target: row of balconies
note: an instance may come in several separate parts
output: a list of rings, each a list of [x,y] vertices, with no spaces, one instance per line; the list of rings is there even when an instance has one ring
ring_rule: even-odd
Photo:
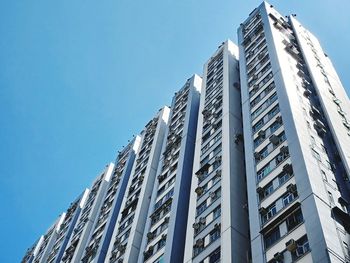
[[[257,37],[255,42],[254,42],[246,48],[245,49],[245,56],[247,65],[250,61],[254,59],[256,55],[260,52],[263,52],[266,48],[267,50],[267,45],[265,37],[265,35],[263,32]]]
[[[212,69],[212,67],[216,66],[218,62],[219,64],[220,60],[221,62],[223,58],[223,50],[221,50],[218,54],[212,57],[211,58],[208,64],[208,71]]]
[[[267,46],[266,46],[261,50],[262,51],[258,50],[259,52],[255,57],[253,52],[250,52],[249,62],[247,59],[246,64],[246,68],[247,74],[251,74],[251,70],[252,71],[255,66],[256,68],[257,63],[263,63],[263,61],[261,61],[265,58],[268,59],[268,53]]]
[[[249,20],[244,24],[241,24],[242,27],[243,25],[243,37],[247,37],[246,36],[252,28],[253,28],[261,21],[261,17],[260,13],[258,13],[255,15]]]

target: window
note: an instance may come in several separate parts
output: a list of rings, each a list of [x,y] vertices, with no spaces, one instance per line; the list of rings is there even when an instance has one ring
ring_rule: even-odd
[[[311,142],[314,146],[316,143],[315,138],[312,136],[310,136]]]
[[[328,191],[329,201],[330,199],[331,204],[334,204],[334,199],[332,193]]]
[[[303,222],[303,217],[301,209],[299,209],[296,211],[286,219],[286,223],[288,232],[292,230],[298,225]]]
[[[271,218],[277,213],[276,205],[274,204],[268,208],[266,213],[262,215],[261,220],[262,218],[262,223],[265,223],[266,222]]]
[[[221,144],[219,144],[213,151],[213,155],[215,156],[216,155],[220,152],[221,152]]]
[[[326,165],[329,170],[332,170],[332,166],[329,160],[326,160]]]
[[[262,117],[253,127],[253,131],[254,133],[261,128],[264,124],[264,120]]]
[[[343,245],[345,252],[346,256],[350,257],[348,256],[350,256],[350,252],[349,247],[347,243],[343,241]]]
[[[259,153],[259,158],[257,159],[257,163],[265,158],[269,153],[268,148],[267,146],[263,148]]]
[[[283,196],[282,199],[283,207],[285,207],[293,201],[297,196],[297,194],[288,192],[288,193]]]
[[[279,107],[274,107],[268,114],[268,118],[270,119],[274,116],[279,112]]]
[[[317,159],[319,161],[321,161],[321,158],[318,152],[314,149],[312,149],[312,153],[313,157]]]
[[[193,251],[194,257],[200,254],[204,249],[204,242],[200,245],[195,245]]]
[[[252,127],[253,133],[257,132],[263,125],[274,117],[279,111],[279,105],[277,105],[272,109],[264,116]]]
[[[219,217],[220,217],[221,213],[221,206],[219,205],[218,207],[213,210],[213,220],[214,220]]]
[[[207,200],[206,200],[200,204],[197,208],[197,216],[201,214],[207,207]]]
[[[271,182],[265,186],[263,190],[262,194],[260,194],[260,200],[264,199],[265,198],[271,194],[274,190],[274,188],[272,182]]]
[[[288,158],[289,154],[288,149],[287,151],[279,153],[275,158],[276,166],[283,162],[284,160]]]
[[[280,231],[279,226],[278,226],[270,232],[264,236],[264,239],[265,249],[267,249],[273,245],[279,238],[280,240]]]
[[[296,250],[292,252],[292,259],[295,260],[302,256],[308,252],[310,251],[310,249],[308,239],[306,235],[305,235],[296,242],[297,244],[297,248]]]
[[[279,181],[279,185],[281,185],[285,183],[287,181],[292,177],[292,174],[291,174],[284,172],[278,176]]]
[[[277,100],[277,94],[275,93],[269,97],[264,103],[251,114],[251,118],[253,119],[257,117],[260,113],[268,107],[275,101]]]
[[[216,249],[213,253],[210,254],[209,259],[209,263],[216,263],[220,262],[220,248]]]
[[[165,246],[166,242],[166,238],[164,238],[160,239],[160,241],[158,243],[158,250]]]
[[[210,240],[209,242],[211,243],[217,240],[220,236],[220,229],[216,229],[210,233],[209,236],[209,240]]]
[[[257,172],[257,180],[259,181],[261,180],[270,173],[271,170],[270,163],[269,163],[266,165]]]
[[[271,124],[270,129],[270,133],[272,133],[278,129],[280,126],[281,128],[282,123],[277,121],[275,121],[275,122]]]

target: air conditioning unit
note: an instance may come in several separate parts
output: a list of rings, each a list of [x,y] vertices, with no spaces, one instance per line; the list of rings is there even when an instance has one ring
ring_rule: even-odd
[[[265,130],[261,130],[258,132],[258,136],[264,138],[265,138],[266,134]]]
[[[284,261],[283,260],[284,258],[283,253],[279,252],[273,255],[275,256],[273,257],[276,262]]]
[[[283,172],[290,174],[294,173],[293,172],[293,169],[291,164],[285,164],[283,167]]]
[[[297,188],[295,184],[289,184],[287,187],[287,191],[291,193],[295,193],[293,194],[297,193]]]
[[[259,53],[258,55],[258,59],[260,59],[260,60],[264,58],[265,54],[266,53]]]
[[[210,114],[209,110],[208,109],[204,109],[202,112],[203,115],[206,116]]]
[[[278,29],[282,29],[283,28],[280,22],[278,20],[274,22],[273,25]]]
[[[261,187],[258,187],[256,190],[256,191],[258,194],[262,194],[264,191],[265,190]]]
[[[196,230],[198,230],[200,228],[200,224],[199,223],[195,223],[191,226]]]
[[[260,207],[259,209],[259,213],[262,214],[266,214],[267,213],[267,209],[264,207]]]
[[[147,238],[150,240],[154,238],[155,234],[152,232],[148,232],[147,234]]]
[[[160,182],[164,180],[165,179],[165,175],[160,175],[156,178],[158,178],[158,182],[159,180]]]
[[[280,141],[279,137],[276,135],[274,134],[269,137],[270,142],[274,145],[278,145]]]
[[[214,226],[215,229],[220,229],[221,228],[221,224],[220,223],[216,223]]]
[[[195,243],[197,247],[202,247],[204,245],[204,241],[203,238],[199,238],[196,242],[197,243]]]
[[[216,196],[215,192],[210,192],[209,195],[211,198],[215,198]]]
[[[148,249],[147,251],[150,252],[152,252],[154,248],[154,246],[152,244]]]
[[[288,146],[283,146],[280,148],[280,152],[283,154],[287,154],[289,151]]]
[[[276,118],[276,122],[280,124],[284,123],[282,121],[282,117],[281,116],[277,116]]]
[[[222,177],[221,176],[222,172],[221,169],[218,169],[216,172],[216,176]]]
[[[121,245],[118,245],[117,249],[120,251],[124,251],[125,249],[125,245],[119,244]]]
[[[240,143],[238,142],[243,140],[243,135],[240,133],[236,134],[235,137],[234,141],[236,144]]]
[[[199,219],[199,223],[203,225],[206,223],[206,218],[204,217],[200,217]]]
[[[287,250],[291,252],[295,251],[297,248],[297,244],[295,240],[294,239],[290,239],[289,241],[285,243]]]
[[[216,156],[215,159],[216,162],[220,162],[222,159],[222,157],[220,156]]]
[[[195,190],[195,191],[198,196],[202,195],[204,191],[202,187],[197,187]]]
[[[287,46],[288,44],[289,46],[289,42],[288,41],[284,39],[283,41],[282,39],[282,43]]]
[[[258,84],[254,84],[252,87],[252,91],[256,92],[259,88],[259,85]]]
[[[204,179],[203,178],[203,174],[199,173],[195,175],[198,176],[196,177],[200,180]]]
[[[258,160],[256,161],[260,160],[261,156],[262,155],[258,152],[254,152],[254,156],[255,160]]]

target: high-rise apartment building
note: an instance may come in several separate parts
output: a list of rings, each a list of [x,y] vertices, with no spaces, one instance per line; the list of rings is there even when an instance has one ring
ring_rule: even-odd
[[[37,263],[46,262],[48,261],[49,254],[50,254],[56,241],[58,238],[62,223],[64,219],[64,214],[62,214],[56,221],[48,230],[46,234],[42,237],[38,245],[38,249],[37,254],[36,253],[34,260],[33,258],[33,263]]]
[[[114,170],[100,208],[95,217],[95,223],[92,231],[90,235],[81,261],[84,262],[105,262],[106,255],[112,235],[121,206],[134,162],[137,151],[138,152],[140,145],[140,137],[136,136],[131,142],[118,153]]]
[[[238,48],[230,41],[225,41],[204,66],[203,82],[201,96],[194,161],[194,172],[192,180],[190,205],[187,230],[185,258],[184,262],[215,262],[221,258],[222,262],[245,262],[248,258],[249,244],[248,221],[245,178],[241,111],[240,103],[241,99],[239,85]]]
[[[349,122],[350,110],[349,101],[332,65],[316,39],[311,33],[301,26],[294,16],[285,17],[281,15],[270,5],[265,2],[250,14],[248,19],[239,27],[238,34],[240,53],[240,69],[246,166],[252,257],[253,262],[349,262],[349,226],[350,218],[348,213],[349,187],[349,149],[350,145]]]
[[[191,184],[193,161],[199,105],[201,82],[201,78],[195,74],[192,78],[188,79],[183,88],[178,91],[173,98],[167,131],[163,145],[162,154],[158,167],[156,180],[147,217],[146,228],[144,233],[138,262],[182,262],[185,244],[186,228],[188,212],[189,196]]]
[[[72,202],[66,212],[62,213],[57,222],[48,230],[46,234],[40,237],[35,243],[27,252],[22,261],[30,263],[35,262],[47,262],[51,263],[56,262],[60,262],[76,223],[86,199],[89,190],[85,190],[76,200]]]
[[[75,226],[73,232],[61,261],[65,263],[72,262],[79,262],[82,258],[87,246],[90,234],[95,223],[97,219],[97,215],[99,210],[102,204],[103,199],[107,191],[108,186],[111,179],[114,168],[114,163],[110,163],[104,170],[96,179],[93,183],[91,188],[88,192],[84,206],[79,216],[78,221]]]
[[[158,112],[157,116],[152,119],[141,133],[141,146],[136,156],[136,160],[133,166],[127,187],[127,191],[124,196],[122,204],[122,209],[118,216],[117,222],[115,226],[109,246],[105,262],[137,262],[147,217],[147,213],[149,206],[153,188],[155,182],[157,169],[159,161],[167,123],[168,123],[170,108],[164,107]]]
[[[76,200],[72,202],[70,206],[64,214],[63,212],[63,219],[62,223],[59,228],[57,238],[54,244],[48,257],[44,262],[53,263],[58,263],[60,262],[68,243],[78,219],[86,200],[88,194],[88,190],[85,190]]]
[[[70,207],[26,253],[22,262],[77,263],[115,263],[191,263],[248,262],[257,263],[350,262],[350,105],[348,97],[331,62],[316,37],[299,23],[295,16],[282,16],[269,3],[264,2],[254,9],[238,29],[238,47],[229,40],[222,43],[204,66],[203,78],[193,75],[175,95],[170,108],[164,107],[127,146],[120,151],[114,164],[108,165],[91,187],[72,203]]]

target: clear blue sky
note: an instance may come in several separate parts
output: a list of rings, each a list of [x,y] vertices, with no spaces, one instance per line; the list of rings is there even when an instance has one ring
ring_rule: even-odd
[[[0,216],[1,239],[0,244],[0,262],[19,262],[25,251],[50,225],[69,204],[93,179],[106,163],[113,160],[117,152],[133,135],[138,133],[161,106],[170,103],[173,93],[195,72],[201,74],[203,64],[222,41],[228,38],[236,41],[236,28],[260,2],[256,0],[227,1],[197,0],[156,0],[152,1],[108,0],[101,1],[81,0],[62,0],[58,1],[36,0],[1,0],[0,5],[0,184],[1,211]],[[349,63],[350,23],[350,2],[346,0],[313,0],[303,1],[297,0],[281,1],[269,1],[284,14],[296,13],[300,21],[318,37],[332,60],[345,86],[350,87]]]

